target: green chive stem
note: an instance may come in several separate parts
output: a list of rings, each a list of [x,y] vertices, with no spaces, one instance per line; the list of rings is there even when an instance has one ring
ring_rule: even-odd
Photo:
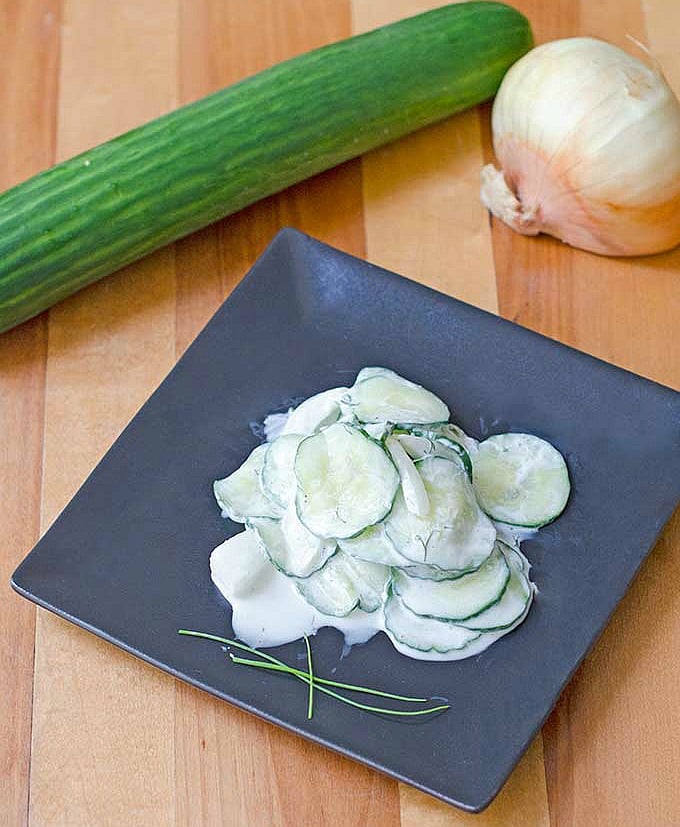
[[[310,643],[307,635],[303,635],[306,647],[309,681],[308,710],[307,718],[311,720],[313,713],[313,702],[314,676],[312,666],[312,659]]]
[[[342,702],[366,711],[397,716],[419,716],[445,710],[450,708],[449,704],[439,706],[423,710],[414,710],[406,711],[396,710],[364,704],[353,700],[323,686],[317,685],[317,690],[335,698]],[[294,676],[306,683],[310,681],[308,673],[296,670],[283,664],[271,664],[260,661],[256,661],[231,655],[231,659],[233,663],[268,669],[275,671],[280,671]]]
[[[311,666],[311,659],[308,659],[309,671],[304,672],[288,665],[268,654],[234,640],[206,633],[189,630],[180,629],[177,634],[210,640],[234,647],[258,656],[269,662],[256,661],[239,657],[230,653],[231,660],[235,663],[284,672],[294,676],[311,686],[315,681],[317,690],[353,707],[367,711],[396,716],[417,716],[446,710],[450,708],[450,704],[441,705],[424,710],[408,711],[394,710],[360,703],[344,696],[327,688],[330,685],[398,700],[414,702],[426,702],[431,699],[412,698],[405,696],[400,696],[378,690],[341,683],[319,678],[312,673]]]
[[[432,699],[399,695],[372,688],[330,680],[314,675],[314,681],[318,684],[384,697],[388,699],[417,703],[427,703]],[[278,664],[284,670],[302,674],[306,674],[265,653],[235,641],[205,633],[186,630],[178,630],[178,634],[192,636],[216,641],[257,655],[273,663]]]

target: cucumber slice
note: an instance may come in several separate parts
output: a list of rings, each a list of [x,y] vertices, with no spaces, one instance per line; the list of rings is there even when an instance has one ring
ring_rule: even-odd
[[[344,400],[356,418],[363,422],[370,423],[387,421],[395,423],[436,423],[448,421],[449,411],[446,405],[432,393],[421,386],[407,380],[387,368],[365,368],[358,374],[354,385]]]
[[[391,593],[384,608],[386,632],[391,639],[410,648],[423,652],[432,652],[445,653],[455,650],[463,650],[474,641],[481,637],[481,633],[450,622],[422,617],[410,611],[396,594]]]
[[[296,587],[305,600],[324,614],[338,617],[347,615],[356,608],[369,612],[373,612],[382,606],[390,579],[390,568],[381,565],[362,561],[339,551],[327,561],[322,569],[305,579],[296,580]]]
[[[496,533],[494,526],[478,506],[472,487],[462,466],[458,461],[435,456],[420,461],[417,466],[429,498],[430,508],[428,515],[422,519],[409,511],[402,494],[398,493],[392,510],[385,522],[386,533],[399,553],[415,563],[425,563],[450,571],[468,572],[477,569],[487,558],[493,549]]]
[[[305,578],[318,571],[335,552],[337,547],[335,541],[324,540],[309,532],[297,517],[294,507],[290,507],[285,513],[281,521],[265,518],[256,518],[249,521],[263,549],[277,569],[287,576]]]
[[[245,597],[257,590],[261,586],[263,577],[268,570],[272,571],[270,562],[262,550],[253,531],[247,529],[230,538],[214,549],[210,557],[211,578],[220,591],[229,599]]]
[[[287,508],[295,499],[297,485],[294,470],[294,463],[297,449],[304,436],[297,434],[286,434],[280,436],[270,444],[265,454],[261,477],[261,484],[266,494],[283,508]]]
[[[344,423],[336,423],[305,439],[299,445],[294,465],[298,486],[296,501],[298,515],[309,530],[321,537],[347,538],[357,535],[367,527],[381,521],[391,509],[400,481],[398,472],[383,446],[352,426]]]
[[[570,485],[568,471],[562,455],[548,442],[530,434],[508,433],[488,438],[480,444],[478,452],[474,459],[474,481],[477,497],[484,511],[495,520],[523,527],[539,527],[553,521],[565,508],[570,492]]]
[[[521,551],[519,541],[510,534],[507,530],[507,524],[498,523],[497,528],[497,541],[501,546],[507,558],[510,562],[520,560],[522,570],[526,577],[529,577],[531,566],[529,561]]]
[[[425,564],[419,564],[408,561],[403,565],[393,564],[393,566],[401,569],[404,573],[410,577],[430,581],[440,581],[456,579],[471,573],[470,571],[449,570]]]
[[[405,607],[418,615],[453,621],[461,621],[483,612],[501,599],[510,579],[510,568],[502,551],[497,544],[490,556],[476,571],[456,579],[437,581],[413,578],[402,572],[394,573],[393,590],[400,597]]]
[[[397,552],[394,546],[385,533],[384,524],[380,523],[366,529],[355,537],[347,539],[338,539],[338,545],[342,551],[361,560],[368,562],[378,563],[388,566],[404,566],[409,565],[409,561]]]
[[[471,482],[473,475],[473,466],[469,451],[462,442],[464,436],[466,442],[474,442],[455,426],[451,426],[447,424],[432,430],[426,430],[414,429],[411,440],[426,440],[430,442],[431,447],[428,454],[449,457],[453,454],[461,461]],[[458,431],[463,437],[457,437]],[[417,443],[411,442],[414,447]]]
[[[524,571],[524,560],[522,555],[504,546],[503,552],[506,557],[510,573],[508,584],[499,600],[480,613],[476,615],[460,621],[461,625],[476,631],[494,631],[508,628],[516,623],[520,617],[525,615],[533,598],[534,588]]]
[[[513,553],[516,557],[520,558],[522,565],[522,570],[525,576],[525,577],[529,578],[531,568],[531,564],[524,554],[520,551],[519,545],[516,547],[510,547],[505,550]]]
[[[385,440],[390,433],[393,427],[390,423],[361,423],[353,417],[351,417],[351,422],[374,440],[381,441]]]
[[[290,413],[281,433],[283,435],[293,434],[310,435],[338,420],[341,414],[340,401],[350,389],[343,387],[333,388],[308,398]]]
[[[242,465],[229,476],[214,483],[213,488],[215,497],[223,513],[235,522],[244,523],[251,517],[265,517],[276,518],[282,515],[283,509],[266,495],[262,488],[260,479],[266,454],[269,446],[265,444],[256,447]]]
[[[394,373],[390,369],[380,366],[368,366],[361,369],[357,375],[355,380],[355,384],[361,381],[388,373]]]
[[[502,637],[516,629],[526,618],[532,603],[534,588],[529,582],[529,597],[520,613],[509,624],[486,629],[468,628],[468,622],[459,623],[431,618],[421,617],[409,611],[395,594],[391,594],[385,606],[386,632],[397,649],[404,655],[423,659],[423,653],[430,653],[425,659],[440,660],[456,660],[478,655]],[[512,613],[508,604],[516,597],[509,589],[514,588],[513,578],[520,570],[510,563],[514,570],[503,597],[499,602],[475,617],[475,621],[481,618],[487,626],[502,619],[498,616],[503,612],[503,621],[508,621]],[[461,646],[460,630],[468,631],[472,636]]]
[[[459,426],[452,423],[445,423],[435,428],[436,435],[440,438],[447,439],[455,442],[462,446],[467,451],[470,456],[474,456],[478,448],[479,444],[477,440],[470,436]]]
[[[434,647],[430,649],[416,648],[399,641],[388,630],[387,633],[396,649],[403,655],[416,659],[431,661],[452,661],[465,659],[479,655],[502,637],[510,633],[522,623],[528,613],[528,609],[508,628],[484,632],[477,632],[473,630],[467,630],[479,635],[462,648],[443,651]],[[442,627],[446,625],[458,628],[466,628],[460,625],[445,621],[423,618],[424,621],[430,624],[441,624],[430,628],[432,639],[441,641]]]
[[[473,465],[468,451],[459,443],[446,437],[436,437],[435,442],[437,455],[447,455],[441,453],[442,449],[456,455],[463,465],[469,480],[473,482]]]
[[[385,445],[399,473],[401,482],[401,489],[407,509],[417,516],[424,517],[428,514],[430,506],[428,496],[421,477],[413,462],[398,440],[394,437],[390,437],[386,441]]]

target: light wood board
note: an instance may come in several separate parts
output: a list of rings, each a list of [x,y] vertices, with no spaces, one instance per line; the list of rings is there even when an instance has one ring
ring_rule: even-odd
[[[680,706],[674,702],[680,677],[680,520],[675,517],[608,628],[496,802],[482,816],[469,816],[191,689],[44,612],[34,610],[3,586],[0,657],[0,825],[95,827],[102,825],[228,825],[234,827],[305,824],[369,827],[450,827],[473,823],[481,827],[667,827],[679,822]],[[486,106],[421,132],[266,200],[122,271],[0,338],[0,473],[2,477],[0,571],[5,583],[15,565],[61,510],[111,443],[281,226],[294,225],[316,237],[668,385],[679,387],[680,252],[630,261],[594,257],[545,238],[524,239],[488,219],[478,200],[478,168],[492,156]],[[0,189],[143,121],[303,51],[438,5],[428,0],[68,0],[0,0]],[[515,0],[530,18],[538,41],[588,33],[625,45],[627,33],[649,44],[671,83],[680,91],[677,0]]]

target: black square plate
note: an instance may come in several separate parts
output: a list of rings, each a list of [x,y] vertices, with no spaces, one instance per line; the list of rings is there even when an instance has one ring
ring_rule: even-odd
[[[596,639],[673,510],[680,493],[680,394],[641,378],[331,248],[293,230],[282,231],[93,472],[66,509],[14,574],[13,585],[19,593],[170,673],[254,713],[359,760],[467,810],[479,811],[492,800],[546,717],[568,679]],[[507,430],[529,431],[546,437],[565,453],[574,485],[570,504],[561,518],[524,545],[540,592],[525,624],[476,658],[454,663],[425,663],[400,656],[382,634],[342,658],[342,638],[335,630],[323,629],[314,640],[315,666],[320,674],[411,695],[444,694],[454,706],[448,713],[410,725],[353,709],[319,696],[313,720],[306,721],[305,687],[282,676],[230,664],[215,644],[176,636],[180,626],[229,636],[229,607],[209,580],[208,552],[238,527],[221,519],[212,496],[211,481],[235,469],[258,441],[252,427],[269,412],[331,386],[348,384],[363,365],[383,364],[433,390],[450,405],[455,420],[476,437]],[[280,648],[281,657],[292,663],[303,649],[299,642]]]

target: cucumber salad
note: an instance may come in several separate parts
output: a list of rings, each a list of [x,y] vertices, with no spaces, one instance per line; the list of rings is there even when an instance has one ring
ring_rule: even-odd
[[[518,626],[528,614],[536,589],[529,576],[530,564],[520,550],[520,539],[555,519],[564,510],[571,490],[564,457],[548,442],[530,434],[504,433],[477,442],[452,422],[446,404],[428,390],[383,367],[365,367],[351,387],[332,388],[308,399],[286,414],[274,414],[264,420],[268,441],[256,447],[237,471],[214,483],[214,494],[224,516],[246,527],[214,550],[210,561],[212,580],[232,606],[234,634],[251,646],[276,646],[332,625],[344,633],[347,645],[362,642],[382,630],[402,654],[426,660],[454,660],[476,655]]]

